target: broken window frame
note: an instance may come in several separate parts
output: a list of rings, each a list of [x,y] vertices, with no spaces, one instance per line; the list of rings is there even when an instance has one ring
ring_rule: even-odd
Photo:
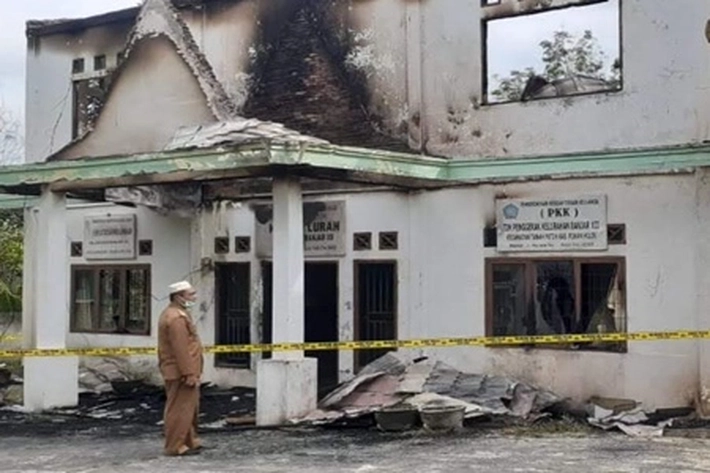
[[[524,100],[508,100],[492,101],[490,91],[488,49],[489,23],[519,17],[537,15],[572,8],[582,9],[603,3],[608,3],[612,0],[550,0],[551,6],[537,6],[541,0],[501,0],[497,3],[486,4],[486,0],[481,0],[481,14],[480,18],[481,26],[480,46],[481,50],[481,87],[482,105],[491,106],[536,101],[562,99],[594,95],[618,93],[624,91],[623,9],[623,0],[618,0],[619,53],[618,60],[620,64],[619,87],[563,95],[535,97]]]
[[[91,74],[75,74],[72,78],[72,139],[77,139],[93,128],[99,115],[105,103],[111,83],[112,74],[112,70],[104,69]],[[96,108],[93,112],[86,111],[82,111],[82,107],[88,107],[92,105],[91,101]],[[92,85],[94,81],[98,84]]]
[[[485,331],[487,337],[502,336],[523,336],[556,334],[548,332],[540,332],[536,325],[538,317],[545,317],[537,311],[539,289],[537,269],[538,264],[572,263],[571,279],[573,286],[574,322],[580,324],[582,316],[585,299],[582,286],[583,280],[582,266],[587,265],[616,265],[616,272],[611,281],[618,292],[617,305],[621,307],[620,314],[605,315],[615,322],[614,330],[604,330],[603,333],[627,333],[628,320],[626,290],[626,265],[624,257],[560,257],[494,257],[485,259]],[[518,266],[523,268],[522,288],[522,315],[521,326],[528,325],[527,330],[497,333],[495,329],[495,295],[494,270],[496,266]],[[526,348],[549,349],[571,349],[625,353],[628,345],[624,342],[586,342],[575,344],[550,344],[522,345]],[[603,298],[591,315],[587,309],[590,327],[605,300]],[[582,331],[575,329],[564,331],[564,334],[595,334],[600,332]],[[608,303],[612,290],[610,284],[606,299]],[[530,325],[535,325],[535,329],[530,331]],[[492,348],[499,345],[487,345]]]
[[[151,276],[151,265],[139,264],[135,265],[71,265],[71,294],[70,333],[115,334],[141,336],[149,336],[151,332],[151,313],[152,307]],[[101,283],[101,272],[112,272],[118,275],[118,286],[113,298],[103,298]],[[142,273],[145,284],[140,287],[136,298],[132,300],[129,288],[129,274],[134,271]],[[102,309],[105,299],[109,299],[107,303],[114,304],[116,314],[112,318],[113,324],[112,328],[101,322],[106,320],[102,315]],[[129,316],[129,311],[132,304],[142,305],[143,313],[137,319],[142,321],[140,330],[129,327],[130,321],[137,318]],[[82,275],[89,276],[89,289],[83,293],[84,299],[78,299]],[[83,303],[90,311],[83,316],[88,317],[84,323],[80,323],[80,307]]]
[[[610,0],[499,0],[493,3],[486,0],[481,0],[482,13],[480,17],[484,20],[495,20],[546,12],[577,7],[585,7],[607,2]],[[542,5],[547,2],[549,5]]]

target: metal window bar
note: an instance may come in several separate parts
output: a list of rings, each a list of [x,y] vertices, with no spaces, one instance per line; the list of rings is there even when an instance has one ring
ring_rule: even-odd
[[[396,263],[392,262],[358,263],[358,286],[357,291],[358,313],[358,340],[396,340]],[[391,350],[386,349],[382,350],[362,350],[357,352],[357,368],[362,367]]]
[[[217,272],[219,291],[218,314],[218,325],[217,340],[219,344],[234,345],[251,344],[250,289],[250,263],[236,263],[232,264],[219,265]],[[244,368],[249,368],[251,358],[249,353],[230,353],[217,355],[216,360],[217,365]]]

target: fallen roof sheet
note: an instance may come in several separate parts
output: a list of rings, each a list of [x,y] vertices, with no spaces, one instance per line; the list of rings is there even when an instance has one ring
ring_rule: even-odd
[[[467,373],[458,370],[442,362],[425,359],[413,359],[400,352],[389,352],[367,366],[352,380],[341,385],[320,402],[317,410],[301,418],[291,420],[297,424],[326,424],[339,421],[345,418],[358,418],[400,404],[410,405],[422,409],[432,405],[439,407],[443,405],[464,406],[466,418],[479,417],[485,415],[509,415],[523,418],[536,417],[550,407],[563,400],[553,393],[506,377]]]
[[[231,147],[258,142],[264,142],[280,144],[301,144],[324,145],[329,143],[325,140],[305,135],[277,123],[260,121],[256,119],[235,118],[230,120],[207,125],[183,128],[178,131],[166,148],[166,150],[181,150],[204,149],[219,147]]]

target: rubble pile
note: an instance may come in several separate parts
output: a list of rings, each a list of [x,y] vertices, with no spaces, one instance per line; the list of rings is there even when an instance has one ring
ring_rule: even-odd
[[[164,390],[149,363],[144,366],[121,359],[95,359],[82,363],[79,374],[80,386],[79,404],[75,407],[54,410],[38,414],[27,414],[22,407],[22,379],[5,367],[0,367],[0,425],[11,426],[13,432],[33,434],[58,430],[81,431],[100,429],[109,434],[121,431],[137,431],[161,428],[165,398]],[[253,423],[256,401],[254,388],[238,388],[226,389],[205,383],[202,387],[200,422],[202,428],[215,430]]]
[[[390,352],[363,368],[355,378],[340,385],[320,401],[316,410],[291,421],[290,425],[336,427],[377,425],[383,430],[404,430],[420,426],[437,411],[456,425],[479,425],[483,421],[522,422],[529,425],[544,419],[575,419],[574,423],[590,425],[603,431],[620,431],[632,436],[662,436],[670,429],[707,428],[710,424],[689,407],[669,409],[647,409],[633,400],[593,397],[584,405],[576,405],[550,391],[506,377],[462,372],[442,362],[424,357],[413,359],[400,352]],[[16,370],[0,363],[0,425],[7,427],[2,430],[33,435],[44,432],[51,433],[62,427],[76,432],[97,429],[109,433],[161,428],[165,396],[155,367],[148,360],[144,365],[119,359],[95,359],[82,362],[79,376],[81,388],[79,406],[37,414],[25,413],[22,407],[22,379]],[[200,423],[202,429],[220,430],[255,425],[256,391],[250,388],[223,389],[206,383],[202,388]]]
[[[532,421],[549,416],[548,410],[564,400],[551,392],[504,377],[464,373],[442,362],[425,359],[410,359],[400,352],[390,352],[366,366],[356,377],[340,386],[319,403],[318,409],[299,419],[293,419],[293,424],[326,425],[354,421],[381,411],[399,406],[410,406],[421,411],[433,406],[438,408],[459,406],[464,408],[464,418],[470,420],[481,417],[500,416],[515,416]]]
[[[689,407],[646,410],[640,403],[630,400],[594,397],[582,406],[576,405],[550,391],[505,377],[462,372],[442,362],[425,358],[411,359],[401,352],[391,352],[367,365],[356,377],[340,386],[321,401],[317,409],[306,416],[291,420],[295,425],[333,426],[373,422],[379,413],[401,411],[407,407],[421,413],[429,408],[463,407],[465,420],[470,424],[477,419],[516,419],[533,423],[543,419],[562,416],[572,418],[605,431],[618,430],[632,436],[662,436],[668,428],[681,428],[692,423],[696,425],[708,425],[703,421],[695,418],[694,409]]]

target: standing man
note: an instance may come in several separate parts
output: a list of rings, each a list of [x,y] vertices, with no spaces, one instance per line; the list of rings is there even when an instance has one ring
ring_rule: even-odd
[[[166,399],[164,418],[165,454],[172,456],[192,455],[200,453],[202,446],[197,436],[196,430],[199,410],[200,384],[203,367],[203,348],[189,310],[195,305],[197,293],[189,282],[181,281],[169,286],[170,303],[160,316],[158,332],[158,347],[159,367],[165,383]]]

